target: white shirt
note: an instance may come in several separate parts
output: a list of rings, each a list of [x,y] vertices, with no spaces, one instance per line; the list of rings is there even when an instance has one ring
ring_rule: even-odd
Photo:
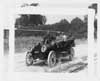
[[[66,41],[67,40],[67,36],[65,35],[63,35],[63,40]]]

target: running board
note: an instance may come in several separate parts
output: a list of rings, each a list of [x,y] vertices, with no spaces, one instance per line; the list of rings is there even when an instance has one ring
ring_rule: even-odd
[[[46,61],[44,60],[36,60],[32,62],[34,63],[32,64],[38,64],[44,62]]]

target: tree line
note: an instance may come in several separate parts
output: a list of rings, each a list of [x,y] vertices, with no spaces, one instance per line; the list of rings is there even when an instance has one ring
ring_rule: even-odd
[[[86,16],[88,15],[84,16],[84,20],[81,20],[81,19],[77,17],[72,20],[70,24],[67,19],[61,19],[60,21],[53,24],[45,24],[47,20],[45,16],[39,15],[35,16],[37,15],[29,15],[31,16],[27,15],[25,15],[23,16],[22,14],[21,18],[17,19],[16,20],[15,27],[18,29],[22,29],[26,30],[26,31],[20,31],[19,30],[19,34],[17,30],[17,37],[18,35],[22,35],[23,32],[24,32],[24,36],[25,34],[25,32],[27,32],[28,37],[29,35],[27,30],[30,30],[30,29],[35,30],[44,30],[55,31],[59,31],[66,32],[66,34],[72,33],[72,34],[76,36],[74,37],[80,37],[78,38],[82,37],[85,37],[86,39],[87,35],[87,24],[88,20],[87,22],[88,18],[87,20],[88,16]],[[32,34],[31,31],[30,33]]]
[[[26,14],[22,15],[21,16],[21,17],[17,19],[16,18],[15,27],[17,29],[23,29],[27,31],[19,31],[19,33],[17,30],[17,37],[18,35],[22,35],[22,33],[24,32],[23,36],[24,34],[25,36],[25,32],[27,32],[27,35],[31,35],[33,33],[31,32],[30,32],[31,34],[28,34],[30,33],[26,30],[44,30],[55,31],[59,31],[66,32],[67,34],[71,33],[76,37],[83,37],[87,38],[87,31],[88,25],[87,27],[88,23],[88,15],[86,15],[84,16],[84,20],[81,20],[81,19],[77,17],[75,18],[69,23],[67,19],[61,19],[60,21],[53,24],[46,24],[46,22],[47,20],[45,16],[39,14],[35,15],[29,15],[31,14],[25,15]],[[95,10],[95,14],[97,14],[97,4],[93,4],[91,5],[87,8],[91,8]],[[96,36],[97,30],[97,19],[95,19],[94,24],[95,31],[94,34],[96,38],[97,34]],[[37,35],[35,31],[34,35],[35,34]],[[41,35],[43,34],[41,31]]]

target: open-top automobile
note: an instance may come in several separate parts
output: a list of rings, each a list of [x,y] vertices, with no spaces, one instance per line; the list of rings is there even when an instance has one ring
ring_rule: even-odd
[[[41,62],[45,62],[49,67],[54,67],[61,58],[65,58],[71,61],[72,59],[73,61],[74,55],[74,48],[73,48],[75,45],[75,40],[71,35],[70,37],[64,34],[60,34],[59,36],[54,36],[50,34],[49,34],[45,36],[42,41],[37,44],[27,52],[26,57],[26,65],[31,66],[29,65],[36,64]]]

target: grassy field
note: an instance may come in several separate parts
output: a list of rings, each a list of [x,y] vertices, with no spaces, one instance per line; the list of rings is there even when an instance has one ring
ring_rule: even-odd
[[[35,46],[33,45],[41,41],[42,40],[41,37],[36,37],[30,36],[32,37],[19,37],[15,38],[15,52],[24,52],[28,50],[32,47]]]
[[[15,52],[24,52],[28,50],[32,47],[37,43],[41,41],[43,39],[40,37],[36,37],[33,36],[29,37],[17,37],[15,40]],[[75,42],[77,45],[83,43],[87,42],[86,41],[86,39],[80,39],[82,40],[78,39],[76,40],[75,41]]]
[[[27,37],[16,37],[15,40],[15,52],[19,53],[22,52],[26,52],[27,51],[37,43],[41,41],[43,39],[40,37],[31,36]],[[9,52],[9,44],[7,43],[9,43],[8,39],[4,39],[4,52],[5,54]],[[75,44],[79,45],[80,44],[88,42],[85,40],[87,39],[76,39],[75,42]]]

